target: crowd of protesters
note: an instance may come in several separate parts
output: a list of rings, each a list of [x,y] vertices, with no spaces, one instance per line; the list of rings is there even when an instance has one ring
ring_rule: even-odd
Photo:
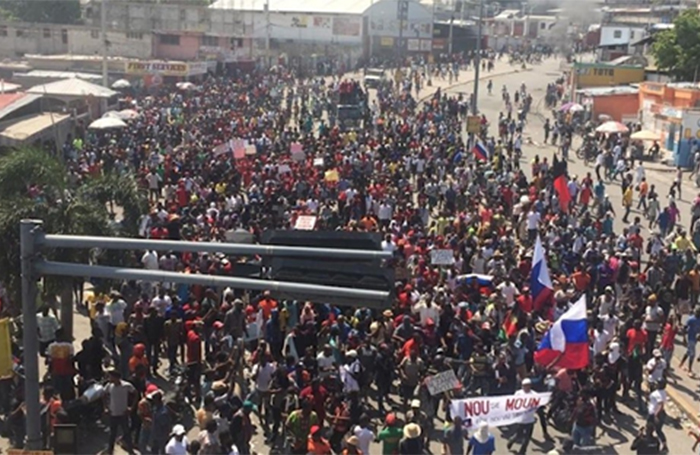
[[[504,103],[509,109],[478,139],[488,152],[484,161],[471,152],[477,138],[464,139],[465,99],[437,91],[423,103],[417,102],[419,85],[431,77],[415,69],[380,86],[369,103],[365,128],[342,132],[333,122],[337,93],[350,85],[341,79],[300,79],[281,68],[274,72],[208,79],[194,91],[165,88],[148,96],[134,95],[125,101],[140,114],[122,131],[81,136],[64,148],[77,182],[84,174],[115,172],[135,175],[148,193],[152,209],[141,222],[140,235],[154,239],[225,241],[231,232],[247,232],[257,243],[266,229],[292,229],[300,215],[317,216],[315,229],[381,233],[397,274],[394,303],[384,310],[342,307],[311,301],[277,300],[273,295],[168,283],[128,282],[107,296],[94,296],[91,314],[94,332],[75,355],[49,311],[39,314],[40,339],[48,354],[53,385],[43,388],[48,428],[67,418],[65,408],[94,383],[109,379],[103,390],[110,419],[109,454],[120,436],[125,449],[158,454],[338,453],[368,454],[374,440],[382,443],[382,454],[423,454],[437,440],[447,454],[503,452],[487,424],[466,430],[459,416],[449,415],[449,399],[459,396],[520,394],[553,389],[553,405],[518,426],[507,446],[526,454],[537,422],[548,439],[550,424],[570,432],[574,446],[594,445],[597,427],[617,419],[619,401],[633,400],[649,423],[634,441],[635,450],[664,450],[665,383],[676,336],[687,337],[687,369],[692,372],[700,315],[696,307],[700,286],[700,266],[696,262],[697,244],[675,225],[681,220],[677,208],[650,238],[644,238],[640,216],[621,228],[614,227],[609,182],[590,175],[569,178],[567,204],[555,187],[556,172],[565,172],[565,161],[537,156],[529,166],[520,157],[530,97],[525,86],[504,88]],[[536,364],[532,358],[544,333],[582,294],[587,296],[591,356],[588,368],[576,371]],[[134,257],[144,268],[195,274],[230,275],[243,258],[222,255],[145,251]],[[538,235],[545,247],[554,289],[553,301],[535,305],[529,291],[533,246]],[[425,378],[453,368],[461,387],[432,397]],[[21,399],[12,408],[10,423],[15,435],[23,425]],[[452,250],[453,260],[445,266],[431,263],[432,250]],[[186,437],[190,405],[199,434],[194,441]],[[163,377],[184,381],[183,391],[172,399],[174,380],[164,387]],[[234,138],[248,142],[242,150],[226,144]],[[265,436],[265,445],[252,443],[257,432]]]

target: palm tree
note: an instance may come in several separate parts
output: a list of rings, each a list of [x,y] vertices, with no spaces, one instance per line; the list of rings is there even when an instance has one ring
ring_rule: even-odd
[[[77,189],[70,186],[65,165],[59,159],[40,149],[28,148],[15,150],[0,158],[0,234],[4,244],[0,258],[0,280],[6,287],[10,299],[11,311],[17,313],[21,306],[13,303],[21,302],[21,291],[19,245],[19,224],[21,219],[32,218],[43,220],[45,232],[55,234],[110,236],[115,234],[105,202],[112,202],[125,207],[124,213],[129,219],[126,232],[134,232],[136,212],[146,206],[145,198],[138,190],[133,179],[112,175],[94,178],[88,177]],[[47,295],[61,295],[61,322],[66,333],[72,335],[73,281],[58,277],[45,277],[44,288]],[[109,261],[110,265],[119,265],[125,255],[74,249],[57,249],[42,252],[46,259],[68,262],[92,263]]]

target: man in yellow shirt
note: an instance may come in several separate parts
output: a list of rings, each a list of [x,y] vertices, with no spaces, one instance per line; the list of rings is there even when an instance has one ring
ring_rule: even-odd
[[[633,201],[633,190],[631,185],[628,186],[623,194],[622,203],[625,209],[625,213],[622,220],[624,223],[628,223],[628,217],[631,210],[632,205]]]

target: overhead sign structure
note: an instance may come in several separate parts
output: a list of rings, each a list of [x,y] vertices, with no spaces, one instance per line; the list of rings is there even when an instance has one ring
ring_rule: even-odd
[[[551,399],[552,392],[538,393],[533,392],[528,394],[471,398],[467,399],[451,400],[450,409],[452,417],[459,415],[462,419],[466,428],[472,428],[483,422],[487,422],[490,427],[506,426],[520,423],[532,419],[538,408],[548,405]]]

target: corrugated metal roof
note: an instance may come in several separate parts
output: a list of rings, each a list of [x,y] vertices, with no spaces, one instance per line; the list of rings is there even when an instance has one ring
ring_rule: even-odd
[[[118,94],[118,92],[112,90],[77,78],[72,78],[36,86],[31,88],[26,92],[43,95],[64,96],[93,96],[99,98],[109,98]]]
[[[102,76],[97,74],[92,73],[76,72],[61,71],[41,70],[33,70],[26,73],[21,73],[17,76],[44,78],[69,79],[76,78],[80,79],[89,80],[94,80],[101,81]]]
[[[53,113],[40,113],[22,119],[7,126],[0,131],[0,142],[9,145],[13,145],[13,143],[20,143],[24,141],[31,140],[32,137],[50,127],[61,122],[70,117],[70,115]]]
[[[305,13],[362,15],[374,2],[374,0],[269,0],[269,12],[294,13]],[[252,0],[248,1],[234,0],[217,0],[208,7],[214,9],[249,11],[264,11],[267,0]]]
[[[0,94],[0,119],[1,119],[15,111],[33,102],[41,97],[41,95],[37,95],[24,93],[15,93],[11,94]]]
[[[636,94],[639,92],[639,88],[635,86],[615,86],[613,87],[601,87],[581,89],[577,90],[576,93],[585,95],[586,96],[604,96],[624,94]]]

